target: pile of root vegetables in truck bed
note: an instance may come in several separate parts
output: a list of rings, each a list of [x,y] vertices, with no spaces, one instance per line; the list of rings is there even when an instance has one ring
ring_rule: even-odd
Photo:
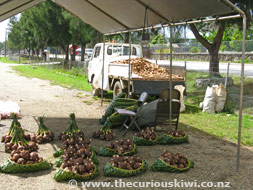
[[[152,63],[142,58],[133,58],[132,60],[131,58],[132,73],[133,73],[143,78],[140,79],[147,80],[169,80],[170,78],[170,74],[169,70],[165,67]],[[172,80],[175,81],[184,81],[184,76],[182,76],[178,74],[172,74]],[[122,64],[129,64],[129,59],[125,60],[117,61],[115,61],[111,63]]]

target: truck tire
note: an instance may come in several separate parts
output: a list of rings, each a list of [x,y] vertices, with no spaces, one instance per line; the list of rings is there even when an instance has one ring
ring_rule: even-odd
[[[113,98],[119,94],[123,92],[123,91],[120,81],[117,81],[114,86],[113,91]]]
[[[92,78],[92,85],[91,83],[92,89],[92,95],[95,96],[99,96],[101,93],[100,94],[101,90],[99,89],[94,87],[96,86],[93,84],[93,79],[95,78]]]
[[[100,96],[100,89],[98,89],[92,88],[92,95],[95,96]]]

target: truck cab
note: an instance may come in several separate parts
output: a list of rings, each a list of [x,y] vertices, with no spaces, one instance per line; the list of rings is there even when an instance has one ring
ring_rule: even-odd
[[[103,90],[106,91],[113,90],[114,86],[117,81],[116,79],[112,81],[109,75],[107,74],[111,71],[109,71],[109,64],[114,61],[129,59],[129,44],[123,43],[105,43],[104,72],[104,81]],[[93,91],[93,95],[98,95],[102,88],[102,75],[103,75],[102,71],[103,63],[103,43],[97,43],[94,48],[88,67],[88,82],[92,85]],[[131,57],[133,58],[138,57],[142,57],[142,49],[140,45],[135,44],[131,44]],[[121,71],[121,69],[118,69],[119,74]]]

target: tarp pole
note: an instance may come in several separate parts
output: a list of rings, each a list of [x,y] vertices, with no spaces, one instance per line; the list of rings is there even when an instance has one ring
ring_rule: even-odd
[[[239,118],[238,133],[238,137],[237,154],[237,158],[236,171],[239,172],[240,160],[240,151],[241,137],[242,119],[243,100],[243,95],[244,77],[244,68],[245,50],[245,44],[246,26],[246,17],[247,16],[243,15],[243,34],[242,51],[242,56],[241,73],[241,79],[240,96],[240,103]]]
[[[185,82],[186,83],[187,72],[187,62],[186,59],[184,64],[185,70]],[[186,47],[186,23],[184,26],[184,41]],[[187,85],[185,84],[185,87]],[[186,48],[185,47],[185,49],[186,49]]]
[[[103,57],[102,72],[102,82],[101,97],[101,106],[103,106],[103,95],[104,81],[104,69],[105,55],[105,35],[103,35]]]
[[[169,110],[169,129],[172,130],[172,120],[171,122],[172,118],[172,38],[173,36],[172,25],[170,25],[170,95]]]
[[[129,30],[129,63],[128,78],[128,98],[130,98],[130,80],[131,76],[130,78],[131,74],[131,33]]]

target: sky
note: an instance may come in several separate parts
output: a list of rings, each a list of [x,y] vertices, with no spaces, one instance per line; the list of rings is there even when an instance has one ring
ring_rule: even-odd
[[[1,22],[0,23],[0,42],[4,42],[5,40],[5,35],[6,29],[8,26],[9,19],[8,19],[6,20],[5,20]]]

